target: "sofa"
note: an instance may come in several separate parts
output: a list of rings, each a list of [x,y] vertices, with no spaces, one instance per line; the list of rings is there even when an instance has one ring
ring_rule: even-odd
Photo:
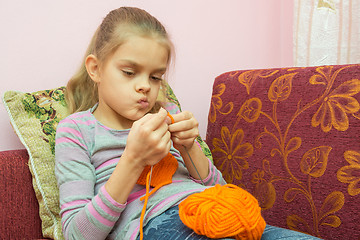
[[[20,149],[18,150],[4,151],[0,152],[0,211],[0,239],[39,239],[43,238],[41,227],[41,220],[39,214],[39,206],[32,185],[32,178],[29,169],[28,162],[29,158],[26,149]]]
[[[233,71],[221,74],[214,80],[206,136],[198,139],[206,155],[211,158],[223,175],[226,181],[244,188],[256,197],[262,209],[262,214],[268,224],[291,229],[313,235],[323,239],[360,239],[360,143],[359,139],[360,127],[360,65],[356,64],[307,67],[259,69]],[[67,115],[63,97],[64,87],[31,93],[8,92],[4,94],[3,100],[14,129],[24,145],[25,149],[0,152],[0,192],[1,196],[0,239],[17,239],[62,238],[56,203],[57,193],[47,185],[55,181],[53,175],[53,145],[54,131],[59,120]],[[181,106],[169,86],[167,99]]]

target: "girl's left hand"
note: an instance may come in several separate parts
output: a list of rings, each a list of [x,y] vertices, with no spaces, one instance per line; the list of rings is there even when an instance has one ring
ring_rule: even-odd
[[[179,150],[181,146],[183,146],[188,149],[189,149],[193,146],[195,139],[199,134],[198,126],[198,122],[194,117],[192,113],[188,111],[185,111],[178,114],[172,115],[174,122],[173,124],[170,124],[168,130],[170,131],[172,140],[175,148]]]

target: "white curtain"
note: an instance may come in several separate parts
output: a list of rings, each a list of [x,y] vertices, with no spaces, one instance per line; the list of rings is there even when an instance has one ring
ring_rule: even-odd
[[[360,63],[360,0],[294,0],[294,66],[314,66],[332,64]]]

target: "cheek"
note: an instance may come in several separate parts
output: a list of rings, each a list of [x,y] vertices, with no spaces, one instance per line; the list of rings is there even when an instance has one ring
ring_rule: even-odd
[[[115,101],[119,100],[119,97],[123,100],[128,99],[127,94],[129,94],[130,91],[126,90],[125,92],[126,87],[125,86],[121,86],[117,84],[111,84],[108,82],[104,82],[100,84],[99,85],[98,89],[99,91],[99,95],[100,97],[108,100],[109,101]],[[123,96],[122,99],[120,96]]]
[[[160,90],[160,88],[161,84],[153,84],[153,86],[151,88],[152,94],[156,95],[157,96]]]

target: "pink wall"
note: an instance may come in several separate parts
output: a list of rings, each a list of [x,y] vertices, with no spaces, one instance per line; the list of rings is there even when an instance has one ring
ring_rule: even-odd
[[[79,65],[89,40],[96,28],[108,11],[120,6],[119,4],[144,8],[158,18],[168,28],[176,48],[176,64],[170,75],[169,82],[181,102],[183,110],[192,111],[200,123],[200,134],[205,136],[213,79],[221,73],[232,70],[289,66],[293,65],[292,52],[292,36],[293,2],[280,0],[263,0],[251,1],[229,0],[225,1],[211,0],[125,0],[121,1],[111,0],[104,2],[92,0],[70,1],[72,0],[54,1],[39,0],[31,1],[21,1],[15,0],[0,4],[1,53],[0,68],[2,75],[0,89],[1,96],[7,90],[33,91],[65,85],[68,79]],[[12,129],[4,107],[0,105],[0,150],[17,149],[23,147]]]

